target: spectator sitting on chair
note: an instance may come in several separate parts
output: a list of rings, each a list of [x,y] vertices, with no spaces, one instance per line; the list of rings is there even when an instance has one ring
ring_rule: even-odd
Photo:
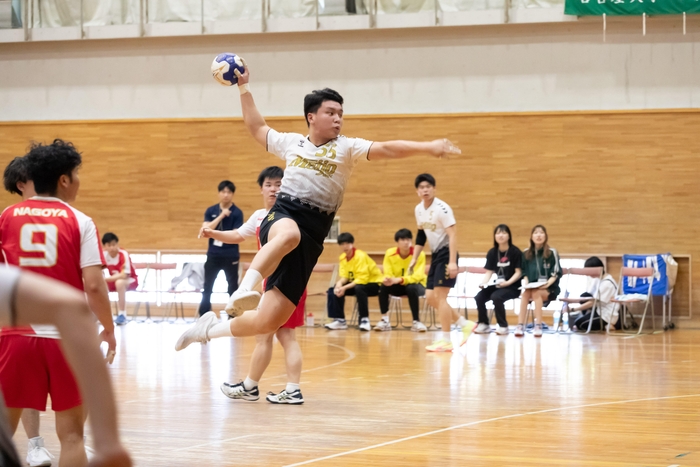
[[[560,291],[559,282],[562,274],[557,250],[548,246],[548,237],[545,227],[537,224],[532,230],[530,241],[530,247],[523,252],[522,265],[523,275],[520,313],[518,317],[518,323],[515,333],[515,337],[522,337],[524,333],[524,323],[527,313],[528,304],[531,299],[534,303],[535,324],[533,332],[535,337],[542,337],[542,308],[551,301],[556,299]]]
[[[396,247],[389,248],[386,252],[383,260],[384,278],[379,291],[379,302],[382,318],[374,328],[375,331],[391,331],[389,311],[389,295],[400,297],[407,295],[413,319],[412,332],[427,332],[426,326],[420,322],[419,311],[419,298],[425,295],[425,286],[427,282],[427,276],[425,272],[425,254],[421,251],[411,274],[408,270],[413,257],[412,232],[404,228],[396,232],[394,238],[397,243]]]
[[[482,290],[476,295],[475,299],[478,311],[478,325],[474,332],[482,334],[490,333],[491,329],[486,304],[490,299],[493,303],[494,311],[498,324],[497,334],[506,336],[509,332],[504,303],[509,300],[516,298],[520,295],[519,288],[521,284],[522,270],[522,253],[520,249],[512,244],[511,232],[508,226],[500,223],[494,230],[494,247],[488,251],[486,257],[485,274],[482,282],[479,286]],[[498,274],[495,283],[489,283],[494,273]]]
[[[600,321],[600,316],[608,327],[611,325],[616,329],[620,330],[620,323],[618,311],[619,304],[612,302],[617,290],[617,284],[611,275],[605,273],[603,262],[596,256],[587,259],[584,264],[584,268],[595,267],[599,267],[603,268],[603,278],[594,278],[591,282],[587,291],[581,297],[591,297],[591,300],[581,303],[578,307],[568,306],[568,310],[570,314],[580,312],[582,313],[574,322],[572,329],[575,331],[587,331],[589,326],[589,320],[594,319],[590,329],[596,331],[601,330]],[[596,297],[598,301],[596,308],[593,309],[596,302]]]
[[[215,281],[220,271],[224,271],[228,285],[228,296],[238,289],[238,276],[239,246],[235,244],[226,244],[210,237],[204,274],[204,285],[202,293],[202,298],[199,308],[200,317],[211,310],[211,295]],[[224,180],[218,185],[219,203],[208,208],[205,213],[202,228],[224,231],[230,231],[241,227],[243,223],[243,212],[233,204],[232,199],[235,192],[235,186],[230,180]]]
[[[354,247],[354,237],[349,233],[341,233],[338,237],[338,245],[343,252],[340,256],[339,278],[334,288],[329,288],[327,295],[328,316],[335,320],[324,327],[330,330],[348,329],[344,311],[345,295],[356,297],[360,320],[359,329],[363,331],[370,331],[368,297],[378,296],[379,286],[383,279],[382,274],[376,264],[365,252]]]
[[[105,278],[109,292],[117,292],[118,296],[118,315],[115,321],[115,325],[122,325],[126,324],[126,292],[136,290],[138,283],[138,278],[134,267],[128,252],[119,247],[119,239],[114,233],[108,232],[103,235],[102,242],[105,252],[104,256],[107,269],[109,276]]]

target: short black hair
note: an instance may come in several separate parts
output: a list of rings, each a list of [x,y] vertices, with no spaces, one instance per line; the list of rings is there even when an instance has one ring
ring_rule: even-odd
[[[223,180],[225,181],[220,182],[218,186],[218,191],[220,192],[226,189],[230,190],[233,193],[235,193],[235,186],[233,182],[228,180]]]
[[[266,179],[282,179],[284,175],[284,170],[277,166],[271,166],[262,170],[258,177],[257,182],[261,188]]]
[[[316,113],[323,103],[325,101],[333,101],[338,103],[342,106],[344,101],[342,96],[335,90],[329,88],[325,88],[321,90],[315,90],[305,96],[304,101],[304,114],[307,124],[309,127],[308,113]]]
[[[396,232],[394,238],[397,243],[400,239],[411,239],[412,241],[412,233],[409,229],[403,228]]]
[[[108,232],[103,235],[102,240],[102,244],[104,245],[110,243],[114,241],[119,242],[117,235],[111,232]]]
[[[584,267],[588,268],[589,267],[599,267],[603,268],[603,272],[605,272],[604,264],[603,263],[601,259],[595,256],[594,256],[587,259],[584,264]]]
[[[40,195],[56,196],[59,180],[62,175],[67,175],[72,181],[72,171],[82,164],[82,157],[71,142],[67,142],[60,139],[56,139],[50,144],[46,145],[39,143],[33,143],[29,151],[26,155],[27,179],[33,181],[36,193]]]
[[[22,157],[15,157],[5,168],[3,180],[5,189],[10,193],[21,195],[23,195],[17,187],[18,182],[26,183],[28,179],[27,176],[26,160]]]
[[[416,189],[418,188],[419,184],[423,182],[427,182],[433,186],[434,187],[436,186],[436,182],[434,177],[430,174],[426,173],[424,173],[417,176],[414,184]]]
[[[352,234],[348,232],[343,232],[338,235],[337,241],[338,245],[348,243],[354,244],[355,240]]]

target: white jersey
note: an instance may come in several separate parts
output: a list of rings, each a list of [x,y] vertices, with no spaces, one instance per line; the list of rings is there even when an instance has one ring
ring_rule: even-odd
[[[433,253],[444,247],[449,245],[449,238],[446,232],[446,229],[456,224],[453,212],[449,205],[436,197],[428,208],[424,208],[423,202],[420,202],[415,209],[415,215],[418,227],[424,231]]]
[[[598,306],[599,312],[604,320],[608,323],[613,324],[617,323],[619,308],[619,304],[612,302],[612,300],[617,292],[617,285],[614,279],[610,274],[606,274],[602,281],[597,278],[593,279],[590,283],[587,291],[594,297],[598,299]]]
[[[351,174],[358,161],[367,158],[372,142],[364,139],[340,136],[318,147],[311,143],[308,138],[296,133],[280,133],[270,128],[267,135],[267,150],[287,162],[280,191],[327,212],[336,212],[342,203],[344,192]]]
[[[259,209],[253,213],[243,225],[237,229],[238,233],[245,239],[256,237],[258,242],[258,248],[260,248],[259,235],[260,227],[264,219],[268,212],[268,209]]]

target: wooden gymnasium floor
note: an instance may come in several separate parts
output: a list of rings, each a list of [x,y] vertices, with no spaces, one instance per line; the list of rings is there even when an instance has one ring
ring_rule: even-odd
[[[320,328],[300,328],[297,333],[305,357],[302,387],[306,402],[303,406],[277,406],[264,402],[229,401],[219,390],[220,383],[245,378],[254,339],[220,340],[177,353],[171,349],[185,324],[130,324],[118,330],[119,353],[112,370],[120,405],[122,435],[138,466],[276,466],[307,465],[330,466],[683,466],[700,465],[700,342],[700,332],[689,330],[632,338],[591,335],[547,334],[541,339],[473,335],[460,354],[428,354],[423,349],[434,333],[418,334],[405,331],[359,333],[356,329],[328,332]],[[261,383],[261,392],[279,391],[285,382],[281,348],[277,343],[272,363]],[[53,413],[42,415],[42,429],[50,450],[58,455],[58,444],[53,429]],[[24,456],[27,441],[21,427],[14,438]]]

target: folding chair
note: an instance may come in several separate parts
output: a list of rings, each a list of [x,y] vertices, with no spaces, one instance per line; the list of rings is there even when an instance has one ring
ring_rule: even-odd
[[[426,329],[430,329],[434,327],[438,329],[438,326],[435,309],[428,303],[426,296],[422,296],[423,302],[423,306],[420,312],[422,316],[421,322],[426,325]]]
[[[404,325],[402,316],[403,310],[402,311],[403,296],[398,296],[390,295],[389,297],[390,301],[389,306],[389,313],[396,316],[396,324],[391,327],[396,328],[400,326],[405,329],[411,329],[412,325]]]
[[[328,288],[332,288],[336,284],[339,269],[339,265],[336,263],[320,263],[315,265],[312,273],[330,273],[331,275]],[[327,288],[320,292],[307,293],[307,297],[320,296],[327,297]],[[314,322],[314,327],[320,327],[324,325],[327,320],[327,315],[325,322]]]
[[[654,267],[637,268],[633,267],[622,267],[620,271],[620,278],[616,295],[612,302],[620,304],[619,318],[624,325],[625,321],[625,313],[627,313],[627,305],[634,303],[645,303],[644,311],[637,335],[641,334],[648,309],[651,308],[653,333],[655,330],[655,320],[652,288],[654,277]],[[631,281],[644,280],[648,280],[648,290],[646,295],[642,294],[620,294],[621,290],[624,290],[623,285],[626,277]]]
[[[566,304],[577,303],[584,303],[593,300],[594,304],[590,311],[591,313],[595,312],[600,298],[600,282],[602,281],[603,273],[603,267],[585,267],[583,268],[564,268],[562,271],[564,275],[568,275],[566,291],[565,292],[564,297],[560,297],[558,300]],[[568,292],[570,277],[576,275],[581,276],[585,276],[599,279],[599,285],[594,297],[568,297]],[[595,318],[591,318],[586,333],[590,333],[594,319]],[[555,332],[558,332],[562,325],[563,319],[560,319],[556,327]],[[601,313],[598,311],[598,318],[600,321],[601,329],[603,329],[603,322]],[[571,326],[570,315],[567,307],[566,315],[569,315],[569,322]]]
[[[140,288],[135,291],[142,294],[154,293],[158,294],[162,292],[158,290],[146,290],[146,280],[151,270],[158,272],[158,271],[176,269],[178,265],[175,263],[134,263],[134,269],[146,269]],[[146,300],[140,300],[136,303],[134,311],[132,315],[132,320],[135,320],[138,314],[141,303],[145,303],[146,309],[146,322],[151,322],[150,305],[150,301],[146,295]],[[184,308],[182,312],[184,317]],[[166,319],[164,315],[162,319]]]
[[[145,272],[141,278],[139,286],[135,292],[141,294],[149,292],[145,290],[146,282],[151,270],[154,263],[133,263],[134,269],[138,270],[145,269]],[[136,320],[138,313],[142,300],[136,302],[132,315],[131,319]],[[145,300],[146,306],[146,321],[151,323],[150,306],[148,298]]]

